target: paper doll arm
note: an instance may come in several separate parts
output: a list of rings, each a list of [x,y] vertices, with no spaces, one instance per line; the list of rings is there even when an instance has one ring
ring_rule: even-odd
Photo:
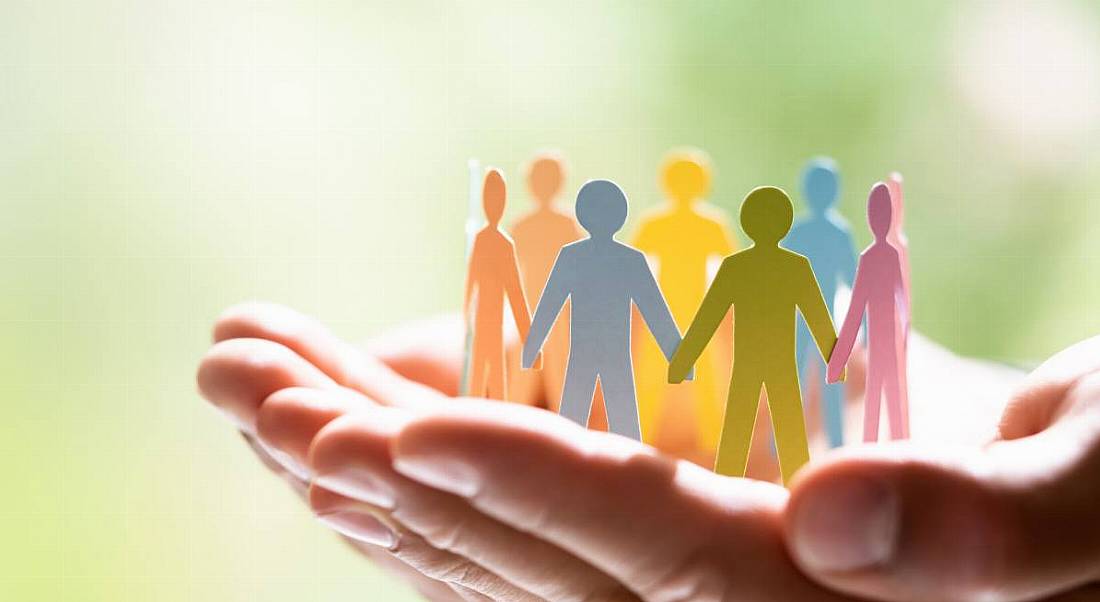
[[[857,266],[857,259],[853,240],[850,232],[845,228],[841,233],[841,237],[843,246],[843,250],[840,256],[841,263],[838,275],[842,284],[849,289],[853,289]],[[866,316],[861,322],[863,336],[861,340],[865,341],[867,334],[867,320]]]
[[[901,271],[900,260],[895,273],[895,288],[894,295],[897,314],[896,315],[902,331],[906,337],[910,328],[910,313],[908,293],[907,287]]]
[[[527,341],[530,329],[530,315],[522,282],[519,276],[519,269],[515,249],[510,247],[504,284],[505,293],[507,294],[516,328],[521,341]],[[541,358],[537,357],[529,367],[536,369],[542,369]]]
[[[846,231],[842,234],[844,250],[841,267],[840,276],[844,285],[850,288],[853,288],[857,269],[857,261],[854,248],[854,244],[850,233]]]
[[[824,360],[828,361],[832,353],[837,341],[836,333],[824,299],[808,261],[803,260],[801,294],[798,303],[798,307],[815,340]]]
[[[651,254],[660,245],[655,244],[654,238],[653,227],[649,219],[643,218],[636,232],[630,241],[630,245],[636,249],[646,254]]]
[[[519,269],[515,251],[513,247],[509,252],[509,260],[507,264],[507,272],[505,276],[504,287],[509,300],[516,327],[521,340],[526,340],[530,327],[530,315],[523,286],[519,276]]]
[[[478,285],[478,272],[477,267],[480,263],[479,252],[479,247],[476,241],[475,242],[469,256],[467,268],[463,305],[463,319],[468,323],[470,319],[470,314],[471,304]]]
[[[688,330],[670,361],[669,376],[669,383],[679,383],[684,379],[726,315],[731,305],[731,296],[728,288],[735,284],[726,260],[720,268]]]
[[[634,268],[631,280],[633,290],[632,299],[667,359],[671,359],[680,343],[681,337],[666,301],[657,284],[643,257],[639,256]]]
[[[840,378],[849,359],[858,333],[868,299],[868,295],[866,279],[862,265],[857,269],[854,281],[851,301],[837,341],[828,358],[827,381],[836,383]]]
[[[712,252],[723,257],[730,255],[736,250],[736,245],[724,220],[721,220],[716,226],[713,233],[712,248]]]
[[[569,296],[571,288],[568,275],[571,270],[564,265],[563,256],[566,252],[562,250],[559,254],[537,305],[530,329],[524,341],[521,366],[527,370],[534,365],[541,349],[552,327]]]

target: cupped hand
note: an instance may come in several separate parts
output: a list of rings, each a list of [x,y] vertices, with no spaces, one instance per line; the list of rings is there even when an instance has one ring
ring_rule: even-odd
[[[907,522],[921,505],[904,489],[902,517],[882,570],[821,568],[825,540],[843,560],[869,530],[821,531],[818,511],[808,504],[827,499],[847,474],[900,469],[877,449],[859,449],[811,466],[795,484],[793,505],[784,489],[767,483],[721,477],[616,436],[586,431],[547,412],[504,404],[454,398],[461,357],[461,328],[456,321],[435,322],[388,336],[364,354],[298,313],[271,305],[248,305],[227,312],[215,329],[216,342],[199,370],[202,393],[233,418],[268,465],[302,491],[311,483],[308,501],[321,520],[347,537],[368,558],[408,580],[430,599],[555,600],[933,600],[1000,599],[987,587],[969,595],[948,574],[941,590],[934,569],[949,572],[967,564],[961,550],[953,566],[935,566],[921,574],[928,590],[891,582],[906,573],[889,567],[895,554],[923,536]],[[1043,589],[1036,596],[1068,590],[1065,601],[1095,591],[1073,587],[1088,582],[1079,578]],[[981,427],[953,424],[945,430],[966,447]],[[999,409],[959,414],[959,422],[994,422]],[[980,555],[968,541],[945,537],[940,545],[968,544],[963,549]],[[974,373],[954,365],[953,380]],[[980,386],[958,388],[976,399]],[[1029,599],[1009,590],[1003,599]],[[923,492],[949,498],[953,491]],[[957,491],[965,502],[971,491]]]
[[[215,328],[216,343],[203,360],[198,377],[201,393],[232,417],[271,466],[300,487],[310,483],[308,503],[324,523],[354,541],[367,557],[401,573],[431,599],[554,600],[741,600],[848,601],[799,574],[782,541],[782,513],[788,494],[779,486],[757,481],[723,478],[690,463],[671,459],[648,447],[617,436],[585,430],[549,412],[508,404],[452,397],[458,381],[461,329],[448,321],[391,336],[365,353],[339,340],[315,322],[284,308],[251,304],[228,311]],[[454,349],[439,343],[453,333]]]
[[[930,445],[919,440],[850,448],[808,466],[794,481],[784,521],[791,554],[801,568],[819,583],[852,595],[887,601],[957,601],[1100,600],[1100,467],[1100,337],[1066,349],[1031,374],[1013,396],[991,436],[980,445]],[[945,412],[938,420],[965,420],[966,408],[959,406],[954,415]],[[939,376],[952,382],[960,378],[959,373],[944,372]]]

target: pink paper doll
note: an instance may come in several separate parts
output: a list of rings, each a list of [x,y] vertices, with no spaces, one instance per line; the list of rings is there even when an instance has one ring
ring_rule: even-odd
[[[829,361],[827,374],[829,382],[838,382],[849,359],[864,313],[868,316],[868,357],[865,405],[864,442],[873,442],[878,439],[880,407],[884,392],[892,439],[904,438],[905,434],[898,357],[898,336],[908,330],[908,311],[899,253],[887,238],[891,226],[893,209],[888,186],[880,182],[872,188],[868,202],[868,221],[875,240],[860,256],[850,306],[835,347]]]

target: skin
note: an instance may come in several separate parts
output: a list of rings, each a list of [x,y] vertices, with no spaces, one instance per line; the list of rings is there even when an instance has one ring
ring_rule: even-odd
[[[228,309],[214,327],[214,343],[198,369],[199,390],[239,428],[265,465],[299,492],[323,523],[343,535],[360,555],[408,582],[430,600],[727,600],[731,601],[980,600],[1071,602],[1096,599],[1100,556],[1100,523],[1096,503],[1100,488],[1100,338],[1058,354],[1024,381],[1007,405],[985,392],[1001,390],[1015,376],[928,349],[913,353],[914,373],[950,374],[963,386],[946,384],[925,399],[914,388],[914,417],[936,425],[961,400],[981,408],[939,435],[955,443],[909,441],[851,448],[825,455],[799,473],[789,492],[770,483],[719,476],[620,437],[588,431],[544,410],[456,398],[462,351],[462,321],[453,318],[402,328],[361,350],[339,339],[314,320],[280,306],[251,304]],[[867,524],[871,516],[892,535],[884,546]],[[887,519],[873,509],[876,500],[887,500]],[[877,554],[868,562],[868,541]]]

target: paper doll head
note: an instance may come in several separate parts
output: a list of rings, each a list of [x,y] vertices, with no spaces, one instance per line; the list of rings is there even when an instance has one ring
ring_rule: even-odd
[[[749,238],[759,245],[766,246],[775,246],[790,230],[793,220],[793,208],[789,197],[781,188],[762,186],[751,191],[743,202],[740,215],[742,227]]]
[[[544,152],[535,157],[528,165],[526,170],[527,186],[531,196],[540,207],[548,207],[556,200],[562,188],[565,177],[565,167],[563,159],[556,153]]]
[[[498,169],[492,168],[487,171],[484,181],[482,197],[483,201],[483,207],[487,220],[491,226],[497,227],[504,213],[506,194],[505,182],[501,173]]]
[[[837,165],[833,159],[826,157],[818,157],[811,160],[803,170],[802,179],[803,194],[810,209],[816,213],[821,214],[834,206],[837,200],[839,192],[839,175]]]
[[[903,230],[904,214],[903,178],[899,172],[892,172],[889,177],[887,182],[892,200],[893,218],[891,228],[891,236],[895,237]]]
[[[627,213],[627,199],[625,194],[619,186],[613,182],[606,180],[593,180],[586,183],[578,193],[576,204],[576,216],[582,227],[595,239],[609,238],[621,229],[625,222]]]
[[[890,191],[886,184],[879,182],[872,187],[868,201],[868,222],[876,240],[883,240],[890,231],[892,219],[892,203]]]
[[[664,160],[661,169],[661,184],[668,198],[681,205],[690,203],[706,196],[710,188],[711,174],[710,161],[704,152],[694,149],[671,152]]]

